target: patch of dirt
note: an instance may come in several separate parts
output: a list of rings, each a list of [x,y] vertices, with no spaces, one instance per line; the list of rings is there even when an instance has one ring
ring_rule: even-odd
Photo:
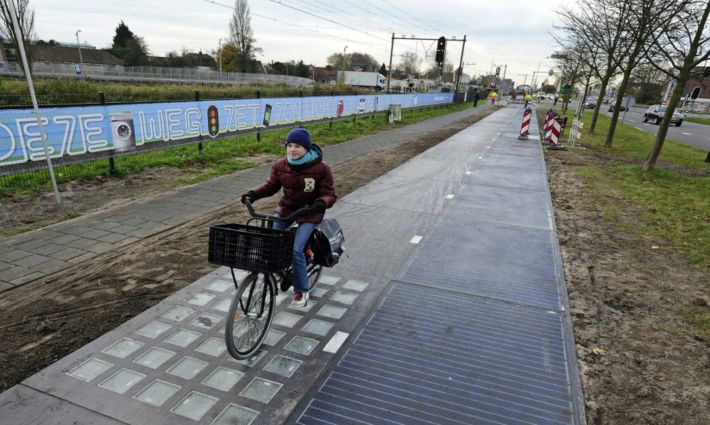
[[[158,166],[121,178],[114,178],[98,175],[92,180],[77,180],[60,184],[59,190],[63,205],[56,206],[51,188],[42,188],[34,195],[17,196],[0,199],[0,235],[10,235],[38,228],[90,213],[107,209],[158,194],[178,186],[181,180],[197,176],[205,171],[198,169],[182,169],[166,166]],[[257,165],[275,160],[275,155],[265,154],[238,159]],[[107,197],[107,193],[112,195]]]
[[[235,200],[235,204],[185,224],[86,261],[81,264],[0,294],[0,380],[3,391],[151,307],[173,293],[215,269],[207,260],[208,225],[219,222],[244,222],[247,217],[244,207]],[[333,167],[337,193],[342,197],[411,158],[428,149],[494,111],[489,106],[474,116],[427,134],[404,135],[409,140],[397,147],[382,149]],[[133,191],[133,186],[125,190],[117,183],[112,189],[112,195],[123,202],[163,190],[157,186],[145,192]],[[277,196],[257,203],[260,211],[270,211],[276,206]],[[76,202],[85,202],[80,196],[75,195]],[[37,213],[38,221],[44,218],[43,214]],[[91,184],[85,190],[91,192]]]
[[[574,172],[577,166],[608,166],[611,159],[580,150],[548,151],[546,156],[557,227],[569,292],[579,366],[586,403],[587,424],[707,424],[710,417],[710,342],[683,319],[680,311],[685,308],[707,309],[710,272],[696,269],[669,248],[663,240],[624,230],[619,224],[605,217],[604,208],[611,208],[623,218],[627,229],[633,229],[639,215],[634,205],[612,190],[600,194],[590,190]]]

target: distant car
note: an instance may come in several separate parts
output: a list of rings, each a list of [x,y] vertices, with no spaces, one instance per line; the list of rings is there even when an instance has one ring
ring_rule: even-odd
[[[584,108],[591,109],[596,108],[596,99],[589,97],[588,97],[585,102],[584,104]]]
[[[666,105],[651,105],[646,111],[643,116],[643,121],[645,122],[652,121],[656,124],[660,124],[666,111]],[[673,111],[671,123],[674,123],[676,127],[680,127],[682,125],[685,115],[679,112]]]
[[[555,96],[552,94],[547,94],[546,96],[546,100],[548,100],[553,101]]]
[[[627,109],[623,104],[619,106],[619,111],[623,111],[622,112],[627,110]],[[610,104],[608,111],[609,112],[613,112],[614,110],[614,105],[612,104]]]

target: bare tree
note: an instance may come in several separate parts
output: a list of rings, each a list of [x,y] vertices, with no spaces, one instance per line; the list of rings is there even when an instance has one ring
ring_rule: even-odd
[[[260,48],[255,47],[255,40],[251,25],[249,8],[247,0],[235,0],[233,14],[229,25],[230,35],[230,41],[237,49],[236,59],[238,70],[242,72],[254,71],[256,60],[255,54],[262,51]]]
[[[628,2],[630,6],[630,13],[624,23],[625,29],[625,39],[621,46],[621,53],[618,64],[623,72],[619,86],[610,125],[605,142],[605,147],[611,147],[619,117],[621,104],[627,88],[633,70],[643,60],[645,47],[658,34],[664,32],[677,14],[681,12],[683,4],[688,2],[684,0],[673,2],[666,0],[632,0]]]
[[[410,51],[404,53],[400,55],[400,61],[399,68],[405,73],[411,75],[419,75],[419,67],[421,60],[415,52]]]
[[[0,0],[0,36],[11,41],[19,53],[19,46],[17,42],[18,36],[13,25],[12,19],[8,2],[13,1],[16,13],[16,16],[21,34],[21,38],[24,44],[28,62],[30,69],[32,68],[31,53],[31,40],[35,38],[34,23],[35,12],[29,5],[29,0]],[[21,61],[17,62],[22,66]]]
[[[658,130],[654,144],[648,155],[643,167],[643,171],[650,171],[655,165],[665,141],[673,112],[680,100],[685,85],[692,75],[694,68],[710,58],[710,29],[708,25],[708,17],[710,13],[710,3],[706,0],[696,0],[689,2],[677,0],[672,2],[683,6],[666,32],[659,33],[648,46],[646,56],[653,59],[662,58],[662,61],[650,60],[658,69],[676,80],[676,85],[669,99],[663,119]]]
[[[562,21],[561,28],[573,38],[578,46],[589,54],[581,59],[586,63],[593,76],[599,79],[600,88],[596,105],[588,131],[592,135],[595,129],[600,108],[610,80],[617,74],[621,42],[625,33],[624,22],[626,22],[629,11],[629,2],[614,0],[581,0],[575,10],[568,8],[558,11]],[[585,86],[585,97],[588,88]]]

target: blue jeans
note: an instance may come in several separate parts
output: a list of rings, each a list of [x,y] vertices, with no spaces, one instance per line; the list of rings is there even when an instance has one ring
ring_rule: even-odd
[[[301,292],[309,292],[309,286],[307,272],[307,264],[304,252],[305,247],[316,226],[314,223],[302,223],[297,226],[293,248],[292,263],[294,275],[294,290]],[[280,222],[274,222],[273,227],[275,229],[282,230],[289,226],[291,222],[284,223]]]

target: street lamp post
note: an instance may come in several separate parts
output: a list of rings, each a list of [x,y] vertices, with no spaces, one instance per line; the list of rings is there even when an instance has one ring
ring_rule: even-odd
[[[345,57],[348,46],[346,45],[343,50],[342,65],[342,81],[339,82],[342,84],[346,83],[345,82],[345,69],[346,59]]]
[[[83,61],[82,56],[80,43],[79,38],[79,33],[81,32],[80,28],[79,30],[77,30],[75,34],[76,34],[77,43],[79,58],[80,69],[79,67],[80,72],[82,72],[83,65]]]
[[[222,38],[220,38],[218,42],[218,56],[219,64],[220,78],[220,82],[224,81],[223,80],[222,67],[222,57],[221,46]]]

